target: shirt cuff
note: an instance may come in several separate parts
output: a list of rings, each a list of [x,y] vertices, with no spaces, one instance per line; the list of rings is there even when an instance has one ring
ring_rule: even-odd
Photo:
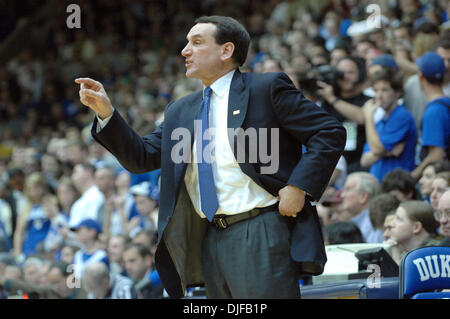
[[[112,114],[104,119],[103,120],[101,120],[97,113],[96,115],[98,122],[98,124],[96,128],[96,133],[99,133],[109,122],[113,115],[114,114]]]

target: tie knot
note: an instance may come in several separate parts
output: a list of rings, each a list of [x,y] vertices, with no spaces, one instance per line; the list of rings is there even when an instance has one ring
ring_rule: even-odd
[[[210,87],[206,87],[204,91],[205,97],[211,97],[212,89]]]

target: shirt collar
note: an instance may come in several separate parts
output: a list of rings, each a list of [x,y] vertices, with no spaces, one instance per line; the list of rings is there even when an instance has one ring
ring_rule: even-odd
[[[353,222],[359,227],[361,227],[365,219],[369,213],[369,209],[366,209],[354,217],[352,218],[352,222]]]
[[[220,98],[222,98],[225,93],[229,88],[230,87],[233,76],[236,69],[233,69],[233,70],[224,75],[218,79],[210,86],[214,94],[215,94]],[[205,87],[203,87],[203,93],[204,95],[204,91]]]

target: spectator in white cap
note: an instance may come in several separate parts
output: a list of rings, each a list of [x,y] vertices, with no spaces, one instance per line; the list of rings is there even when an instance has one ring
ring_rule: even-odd
[[[158,206],[159,193],[158,188],[149,182],[143,182],[130,188],[130,192],[134,197],[136,205],[136,208],[139,214],[131,218],[126,228],[127,230],[127,234],[132,238],[140,231],[146,229],[157,230]]]
[[[446,72],[445,63],[441,56],[434,52],[427,52],[415,61],[420,70],[419,78],[421,86],[427,97],[427,106],[422,119],[422,149],[421,156],[422,162],[412,173],[413,179],[418,180],[424,169],[430,162],[442,160],[449,156],[450,138],[450,126],[447,124],[450,123],[450,98],[446,96],[443,91],[442,86]]]

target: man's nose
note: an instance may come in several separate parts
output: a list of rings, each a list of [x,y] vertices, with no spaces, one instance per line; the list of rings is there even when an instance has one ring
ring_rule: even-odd
[[[188,44],[182,49],[181,54],[181,55],[185,57],[189,55],[190,55],[191,52],[190,45]]]

